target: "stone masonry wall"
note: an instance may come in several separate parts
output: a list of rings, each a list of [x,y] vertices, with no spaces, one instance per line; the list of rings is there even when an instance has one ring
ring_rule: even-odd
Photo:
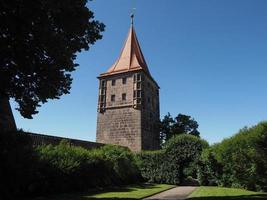
[[[106,107],[104,112],[99,112],[97,119],[97,142],[115,144],[129,147],[133,151],[141,151],[141,114],[140,110],[133,109],[133,73],[123,74],[117,75],[105,78],[100,80],[106,80]],[[112,95],[115,95],[115,101],[110,100]],[[126,98],[124,101],[122,98],[122,94],[126,94]],[[123,84],[123,78],[126,78],[126,83]],[[112,80],[115,80],[115,85],[112,85]]]
[[[82,147],[87,149],[91,149],[98,148],[102,146],[104,146],[104,144],[93,142],[81,140],[74,139],[61,137],[47,135],[32,133],[24,133],[26,134],[31,137],[31,138],[33,142],[33,146],[47,145],[51,144],[52,145],[57,145],[63,140],[64,140],[68,141],[71,145],[76,146]]]
[[[131,107],[126,107],[124,108],[108,109],[103,113],[99,113],[97,121],[98,121],[97,126],[97,142],[104,143],[115,144],[129,147],[133,151],[141,151],[141,114],[139,110],[136,110]]]
[[[102,78],[100,78],[100,81],[106,81],[105,109],[98,112],[97,123],[97,142],[121,145],[129,147],[132,151],[151,150],[159,149],[159,127],[158,129],[159,121],[159,89],[156,83],[148,76],[141,71],[139,71],[142,77],[142,98],[141,104],[134,108],[133,100],[134,82],[134,74],[136,72],[120,74]],[[126,94],[126,99],[122,101],[122,94]],[[127,78],[125,84],[122,83],[123,78]],[[112,85],[112,80],[115,80],[115,84]],[[112,102],[112,96],[116,95]]]
[[[159,122],[160,118],[159,107],[159,89],[155,82],[151,80],[152,79],[144,74],[143,76],[142,87],[143,90],[142,107],[142,149],[150,150],[154,150],[159,149],[160,145],[159,138]]]

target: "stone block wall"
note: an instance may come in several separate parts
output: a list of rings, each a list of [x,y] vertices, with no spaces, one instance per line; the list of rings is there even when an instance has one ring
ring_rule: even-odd
[[[61,137],[46,135],[34,133],[24,133],[31,137],[33,144],[33,146],[47,145],[51,144],[52,145],[57,145],[63,140],[64,140],[68,141],[71,145],[76,146],[82,147],[87,149],[91,149],[98,148],[102,146],[104,146],[104,144],[93,142],[81,140],[74,139]]]
[[[115,144],[128,147],[133,151],[140,151],[142,147],[141,144],[141,114],[140,110],[136,110],[131,107],[124,107],[113,109],[108,109],[102,113],[98,113],[97,126],[97,137],[96,141],[102,143]]]
[[[104,109],[98,110],[97,123],[97,142],[120,145],[129,147],[132,151],[151,150],[159,149],[159,131],[158,127],[159,119],[159,88],[153,79],[141,71],[126,73],[104,77],[100,77],[100,82],[105,81],[105,103]],[[135,73],[141,74],[141,88],[142,92],[140,105],[134,102],[134,91],[136,87],[134,80]],[[122,94],[126,94],[126,99],[122,101]],[[126,78],[126,83],[123,84],[123,78]],[[112,100],[112,95],[116,98]],[[99,92],[101,94],[101,86]]]

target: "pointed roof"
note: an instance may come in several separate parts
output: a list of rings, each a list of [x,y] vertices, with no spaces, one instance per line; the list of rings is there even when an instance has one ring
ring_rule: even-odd
[[[149,76],[151,76],[144,57],[139,44],[134,28],[132,23],[126,40],[122,49],[121,53],[119,57],[113,65],[109,68],[107,72],[101,74],[100,76],[106,76],[121,73],[138,70],[142,70],[146,72]]]

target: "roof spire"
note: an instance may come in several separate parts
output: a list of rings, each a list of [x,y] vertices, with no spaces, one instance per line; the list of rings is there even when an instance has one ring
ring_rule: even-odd
[[[114,64],[110,67],[106,73],[101,74],[101,76],[105,76],[113,74],[121,73],[126,72],[138,70],[142,70],[146,72],[149,76],[151,74],[150,73],[144,57],[141,50],[133,25],[133,21],[134,15],[133,12],[130,17],[131,17],[131,24],[129,32],[121,52],[119,57]]]

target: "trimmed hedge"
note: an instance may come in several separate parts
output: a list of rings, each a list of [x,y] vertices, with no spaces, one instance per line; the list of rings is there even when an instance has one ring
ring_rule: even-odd
[[[142,152],[138,155],[139,161],[139,167],[143,177],[149,182],[160,183],[175,184],[179,184],[185,182],[186,176],[190,176],[192,174],[186,174],[186,169],[192,168],[192,163],[197,162],[200,156],[203,149],[208,147],[208,143],[198,137],[186,134],[183,134],[172,137],[164,146],[163,150],[154,152]],[[196,168],[189,170],[193,171],[197,169]]]
[[[57,146],[48,145],[39,147],[35,149],[32,148],[31,141],[27,134],[21,133],[0,133],[1,160],[0,175],[0,183],[2,186],[1,196],[5,199],[14,199],[15,197],[44,195],[54,193],[77,191],[86,191],[95,188],[100,187],[120,185],[135,183],[142,180],[140,172],[137,167],[134,155],[126,148],[117,146],[107,145],[98,149],[88,150],[79,147],[71,146],[68,142],[63,141]]]
[[[199,177],[202,184],[210,184],[214,182],[219,185],[229,187],[245,188],[246,189],[259,191],[262,190],[267,191],[267,122],[263,122],[250,128],[244,128],[231,138],[223,140],[221,143],[213,145],[209,151],[203,152],[199,166]]]

